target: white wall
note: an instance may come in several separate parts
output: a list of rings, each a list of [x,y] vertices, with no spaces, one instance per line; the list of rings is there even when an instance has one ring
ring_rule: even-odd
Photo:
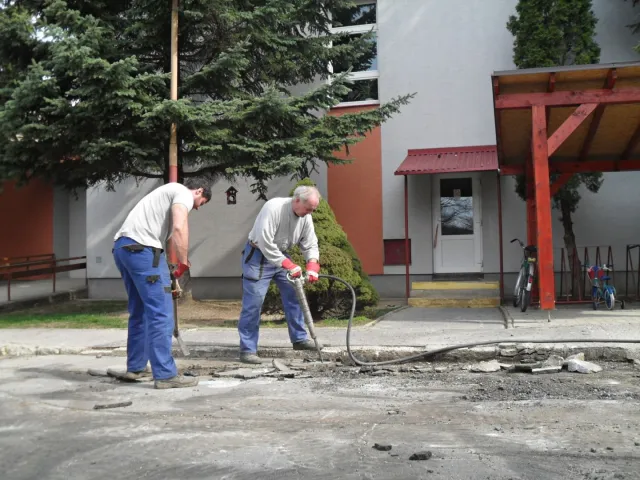
[[[516,0],[378,0],[379,10],[378,24],[379,84],[381,102],[403,94],[417,92],[416,97],[395,116],[382,126],[383,206],[384,238],[404,238],[404,196],[403,177],[393,175],[409,149],[496,144],[490,75],[495,71],[513,69],[513,38],[506,28],[509,15],[515,13]],[[640,202],[639,193],[620,198],[622,189],[640,180],[640,173],[607,174],[601,193],[597,196],[586,192],[574,218],[578,245],[615,245],[615,259],[619,269],[623,267],[626,243],[640,242],[640,227],[633,228],[632,205]],[[626,26],[636,11],[626,1],[594,0],[592,9],[599,18],[596,38],[601,48],[601,63],[633,61],[640,59],[633,49],[640,37],[632,35]],[[412,274],[432,274],[432,249],[430,184],[426,176],[410,176],[410,235],[412,239]],[[508,242],[516,236],[526,241],[526,206],[514,192],[515,178],[502,178],[504,265],[506,271],[518,270],[521,252]],[[496,180],[493,172],[483,175],[483,224],[484,272],[499,272],[498,230]],[[554,209],[554,244],[559,259],[563,230]],[[385,267],[385,273],[405,273],[403,267]]]
[[[405,157],[408,149],[495,144],[490,75],[495,70],[513,68],[512,57],[511,34],[504,28],[509,15],[515,11],[515,0],[379,0],[378,34],[379,70],[380,74],[379,87],[382,103],[403,94],[417,92],[416,96],[401,112],[382,126],[383,190],[383,238],[404,237],[403,208],[403,177],[394,176],[394,172]],[[410,217],[410,229],[421,229],[420,237],[413,240],[413,256],[419,260],[412,265],[412,274],[432,273],[432,252],[430,234],[426,243],[423,233],[431,231],[430,214],[415,208]],[[398,267],[385,267],[385,273],[399,273]],[[426,248],[423,254],[416,248]],[[421,206],[427,209],[430,201]]]
[[[258,212],[264,202],[256,200],[257,196],[250,192],[250,180],[242,180],[233,184],[237,191],[237,205],[227,205],[225,192],[231,184],[221,181],[212,186],[212,200],[197,211],[192,211],[189,216],[190,238],[190,259],[194,277],[216,277],[239,276],[241,272],[239,260],[241,251]],[[162,184],[160,180],[145,180],[138,187],[133,179],[116,186],[116,192],[109,192],[102,188],[95,188],[86,192],[86,249],[89,278],[120,278],[112,256],[113,238],[130,211],[143,196]],[[287,177],[268,182],[268,198],[279,196],[287,196],[295,184]],[[314,178],[322,194],[326,196],[326,175],[321,178]],[[73,247],[81,248],[80,234],[83,224],[72,224],[78,235],[72,235],[79,243]],[[77,211],[83,210],[83,204],[71,205]]]
[[[86,192],[79,192],[77,199],[73,194],[69,194],[68,206],[69,216],[69,257],[78,257],[87,255],[87,197]],[[86,272],[83,270],[75,270],[70,272],[71,278],[85,278]]]

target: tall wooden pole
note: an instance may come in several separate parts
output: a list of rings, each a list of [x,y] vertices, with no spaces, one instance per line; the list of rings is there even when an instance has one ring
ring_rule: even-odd
[[[179,0],[172,0],[171,36],[171,100],[178,100],[178,16]],[[177,124],[172,122],[170,136],[169,159],[169,182],[178,182],[178,165],[177,142]]]

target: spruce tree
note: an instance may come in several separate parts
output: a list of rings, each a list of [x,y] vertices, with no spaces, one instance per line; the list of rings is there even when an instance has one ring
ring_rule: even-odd
[[[514,36],[514,62],[518,68],[548,67],[569,65],[592,64],[599,62],[600,49],[595,40],[597,19],[593,13],[591,0],[519,0],[516,9],[517,15],[510,17],[506,27]],[[603,181],[602,172],[574,174],[564,185],[553,198],[553,207],[561,212],[560,218],[564,231],[564,244],[568,254],[574,277],[578,280],[575,285],[579,285],[579,261],[573,258],[573,254],[576,250],[576,240],[573,228],[572,215],[578,207],[581,198],[580,190],[583,186],[593,193],[597,193]],[[526,176],[518,175],[515,190],[522,199],[526,199]],[[555,181],[558,175],[551,175],[551,182]]]
[[[345,73],[331,76],[330,64],[355,67],[373,56],[372,32],[345,43],[343,34],[331,33],[331,12],[342,12],[352,4],[347,0],[180,0],[179,18],[179,100],[170,100],[170,56],[171,0],[0,0],[0,180],[40,177],[72,190],[103,184],[110,188],[126,177],[167,179],[170,125],[178,124],[179,177],[253,178],[252,191],[259,198],[266,198],[266,181],[284,175],[303,175],[313,170],[318,162],[345,163],[334,156],[335,152],[361,140],[365,134],[395,114],[413,95],[402,96],[371,110],[339,116],[319,115],[335,105],[353,88]],[[294,95],[292,91],[306,85],[305,93]]]

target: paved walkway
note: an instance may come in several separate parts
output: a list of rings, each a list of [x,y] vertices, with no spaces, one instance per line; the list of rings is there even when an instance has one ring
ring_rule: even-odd
[[[554,339],[575,339],[578,346],[581,339],[638,339],[637,345],[604,343],[608,347],[640,348],[640,309],[628,308],[624,310],[596,311],[581,307],[563,307],[552,313],[552,321],[548,322],[546,312],[531,310],[523,314],[512,308],[507,309],[514,318],[516,328],[505,328],[502,315],[498,309],[454,309],[406,308],[389,315],[373,325],[352,328],[351,345],[355,347],[413,347],[431,349],[453,345],[487,341],[516,342],[549,340]],[[33,329],[0,329],[0,347],[12,344],[36,347],[105,348],[126,347],[127,330],[107,329]],[[181,331],[188,345],[204,345],[226,347],[238,347],[238,336],[236,328],[201,328]],[[290,347],[286,328],[263,328],[260,333],[260,347]],[[321,341],[335,347],[346,347],[346,328],[316,328],[317,333]]]
[[[45,299],[54,294],[53,289],[53,279],[42,279],[44,280],[22,281],[12,281],[10,286],[11,292],[11,302],[19,302],[27,300],[41,299]],[[85,288],[86,282],[84,278],[79,279],[71,278],[56,278],[56,293],[60,293],[83,289]],[[8,285],[6,281],[0,282],[0,306],[9,303],[8,298]]]

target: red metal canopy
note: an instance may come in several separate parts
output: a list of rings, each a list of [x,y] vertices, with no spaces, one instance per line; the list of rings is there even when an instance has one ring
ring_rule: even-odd
[[[497,146],[493,145],[482,145],[484,146],[460,147],[423,149],[413,149],[409,150],[406,158],[396,170],[394,175],[406,175],[427,174],[498,170]]]

